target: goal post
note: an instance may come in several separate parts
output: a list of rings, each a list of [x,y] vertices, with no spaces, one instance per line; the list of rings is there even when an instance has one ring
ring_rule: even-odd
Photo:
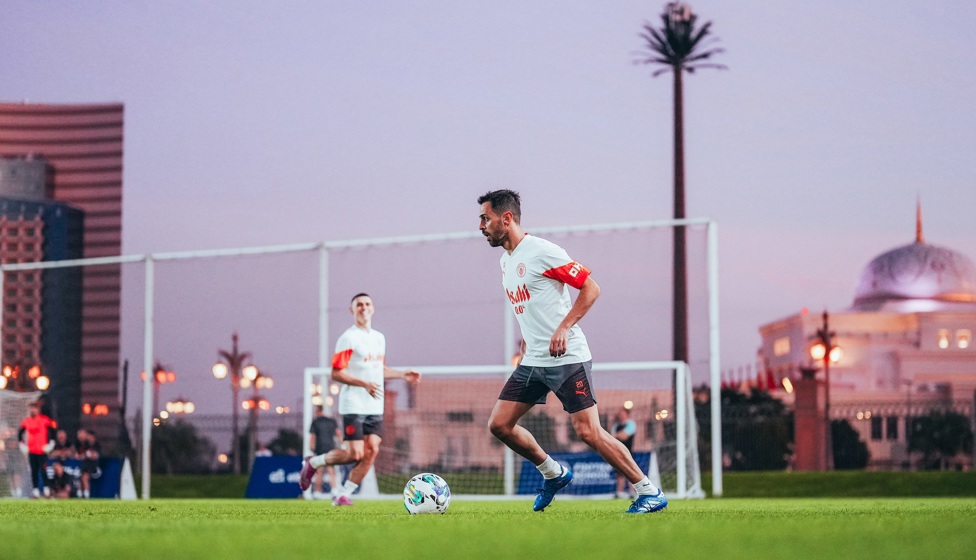
[[[454,495],[485,497],[513,497],[525,492],[526,483],[520,481],[528,464],[489,434],[486,422],[502,385],[513,370],[511,365],[431,366],[410,366],[423,374],[423,382],[413,387],[399,380],[387,380],[383,443],[373,473],[378,483],[378,497],[395,497],[409,478],[418,472],[437,472],[450,481]],[[594,390],[604,426],[609,429],[617,410],[626,404],[636,424],[635,457],[648,457],[642,468],[670,497],[677,498],[703,498],[698,450],[698,434],[689,368],[684,362],[594,362],[592,370]],[[612,470],[605,464],[593,466],[593,452],[574,435],[568,416],[553,395],[545,405],[537,405],[520,421],[546,449],[561,458],[587,460],[587,478],[566,494],[612,495]],[[310,425],[316,405],[341,422],[336,412],[338,386],[330,380],[330,368],[310,367],[304,371],[303,424]],[[672,398],[671,373],[675,372],[679,398]],[[305,454],[309,453],[308,433],[304,434]],[[677,410],[669,411],[672,402]]]
[[[31,496],[32,484],[28,457],[21,451],[18,439],[19,428],[23,419],[27,417],[29,412],[29,404],[37,400],[39,393],[32,392],[24,393],[0,390],[0,498],[10,497],[19,498],[26,498]]]
[[[123,266],[120,346],[145,371],[151,371],[160,354],[181,371],[208,372],[214,351],[229,330],[248,330],[248,340],[262,344],[261,356],[274,354],[274,361],[261,362],[292,377],[291,395],[296,395],[302,369],[309,364],[328,367],[334,340],[329,331],[345,321],[346,296],[362,289],[362,281],[387,276],[389,261],[414,267],[397,273],[411,285],[383,289],[383,319],[401,331],[388,333],[397,344],[420,330],[411,325],[423,325],[425,332],[437,326],[442,337],[488,340],[469,349],[480,354],[459,358],[506,364],[514,352],[518,331],[507,304],[488,294],[495,294],[494,258],[485,256],[482,233],[473,231],[241,248],[173,252],[37,262],[0,263],[0,308],[5,308],[7,274],[74,267]],[[677,219],[533,228],[532,234],[558,240],[572,238],[571,254],[600,272],[606,295],[593,315],[632,314],[631,332],[638,339],[626,344],[614,329],[592,329],[593,347],[600,347],[610,359],[624,360],[665,355],[666,322],[659,319],[667,305],[666,291],[650,287],[666,285],[671,243],[670,230],[683,226],[696,233],[697,242],[688,245],[699,274],[692,274],[699,297],[691,297],[692,325],[700,342],[688,360],[697,380],[709,379],[711,386],[712,496],[722,495],[718,299],[717,222],[706,218]],[[141,443],[142,499],[150,496],[154,396],[152,383],[147,377],[141,388]],[[441,298],[441,283],[425,281],[431,271],[454,274],[452,286],[465,286],[464,294]],[[286,267],[266,263],[261,277],[244,268],[246,263],[288,262]],[[294,347],[284,350],[276,342],[287,329],[296,339]],[[395,352],[405,362],[426,364],[427,356],[406,356],[402,345]],[[263,305],[264,314],[241,312],[245,308],[274,299],[274,303]],[[631,273],[627,265],[638,265],[651,270],[652,276]],[[489,333],[465,317],[494,317],[498,320],[482,321]],[[258,283],[269,274],[278,274],[282,282]],[[449,267],[444,267],[446,250],[453,250]],[[258,298],[271,284],[278,292]],[[0,321],[0,339],[6,340],[5,322]],[[218,305],[225,313],[207,312]],[[8,358],[0,353],[0,365]]]

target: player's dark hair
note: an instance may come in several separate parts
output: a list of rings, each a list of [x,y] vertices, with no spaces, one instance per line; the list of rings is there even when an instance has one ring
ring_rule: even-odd
[[[520,197],[519,193],[509,189],[499,189],[501,190],[491,191],[478,198],[478,204],[489,202],[493,210],[498,213],[511,212],[515,223],[520,223],[521,210],[520,209]]]
[[[355,301],[357,298],[365,296],[366,297],[371,297],[370,295],[364,292],[361,292],[352,297],[350,301],[351,303]]]

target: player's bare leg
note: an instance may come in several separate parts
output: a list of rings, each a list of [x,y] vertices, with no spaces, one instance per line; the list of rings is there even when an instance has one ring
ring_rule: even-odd
[[[563,467],[548,455],[530,432],[517,424],[518,420],[532,408],[533,404],[502,400],[498,400],[489,418],[489,429],[494,436],[519,455],[532,462],[544,477],[543,487],[539,491],[533,506],[533,511],[542,511],[551,503],[556,493],[572,481],[573,475],[571,471]]]
[[[350,454],[359,457],[345,482],[336,492],[336,496],[333,500],[333,505],[342,506],[348,506],[353,505],[350,497],[359,486],[374,463],[379,450],[381,438],[375,434],[365,435],[365,440],[348,442],[356,446],[350,445]]]
[[[533,404],[512,401],[498,400],[491,413],[489,421],[489,429],[493,436],[500,440],[508,447],[537,466],[543,463],[548,455],[530,432],[517,424],[518,420],[532,408]]]
[[[625,445],[604,429],[600,423],[597,406],[596,405],[570,415],[574,430],[579,438],[597,452],[604,460],[632,483],[640,482],[644,478],[644,474],[634,460]]]
[[[595,405],[581,411],[571,414],[572,425],[579,438],[596,451],[605,461],[622,474],[633,484],[637,497],[628,510],[628,513],[650,513],[663,510],[669,503],[661,490],[648,480],[624,445],[600,425],[597,406]]]
[[[364,457],[364,442],[361,440],[346,441],[343,447],[337,448],[319,456],[307,457],[304,461],[300,471],[299,482],[300,489],[304,492],[311,486],[313,478],[318,468],[328,465],[347,464],[358,462]]]

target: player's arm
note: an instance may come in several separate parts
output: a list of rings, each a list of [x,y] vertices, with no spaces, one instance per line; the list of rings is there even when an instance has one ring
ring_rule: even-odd
[[[333,357],[331,379],[336,382],[364,388],[372,397],[377,398],[381,393],[382,389],[381,385],[364,380],[348,373],[347,368],[353,355],[353,347],[345,342],[341,337],[337,344],[337,349]]]
[[[389,367],[384,364],[384,379],[390,379],[401,378],[411,383],[415,384],[419,382],[421,377],[421,373],[415,370],[410,369],[404,370],[400,370]]]
[[[580,288],[577,297],[570,310],[557,327],[550,341],[550,355],[556,357],[564,355],[566,351],[570,329],[582,319],[592,306],[600,294],[600,287],[591,276],[587,276]]]
[[[347,385],[361,387],[367,390],[370,395],[375,398],[381,393],[382,389],[380,385],[359,378],[348,374],[346,369],[333,366],[331,377],[333,381]]]

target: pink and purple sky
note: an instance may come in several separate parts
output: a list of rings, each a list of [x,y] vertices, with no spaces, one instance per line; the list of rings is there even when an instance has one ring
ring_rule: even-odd
[[[0,99],[10,101],[125,104],[124,254],[187,250],[472,230],[477,226],[477,195],[504,186],[523,192],[526,228],[668,218],[671,211],[671,75],[650,78],[651,68],[634,64],[644,21],[656,24],[665,2],[612,1],[467,2],[151,2],[43,3],[8,0],[0,24]],[[916,197],[922,198],[927,240],[976,258],[976,110],[975,4],[829,0],[812,4],[702,1],[691,3],[701,21],[710,20],[728,70],[696,72],[685,80],[688,216],[715,218],[720,228],[722,368],[750,363],[759,342],[757,326],[800,310],[841,309],[850,304],[860,269],[878,253],[913,241]],[[196,361],[177,357],[179,342],[160,341],[160,358],[183,370],[186,385],[163,390],[192,395],[206,412],[224,412],[226,393],[200,364],[228,346],[232,327],[261,361],[283,345],[227,321],[217,341],[206,340]],[[297,399],[294,369],[310,360],[305,347],[295,362],[278,362],[280,401]],[[141,366],[141,339],[129,330],[123,357]],[[486,249],[470,258],[491,271],[498,255]],[[340,307],[331,327],[332,339],[346,322]]]

